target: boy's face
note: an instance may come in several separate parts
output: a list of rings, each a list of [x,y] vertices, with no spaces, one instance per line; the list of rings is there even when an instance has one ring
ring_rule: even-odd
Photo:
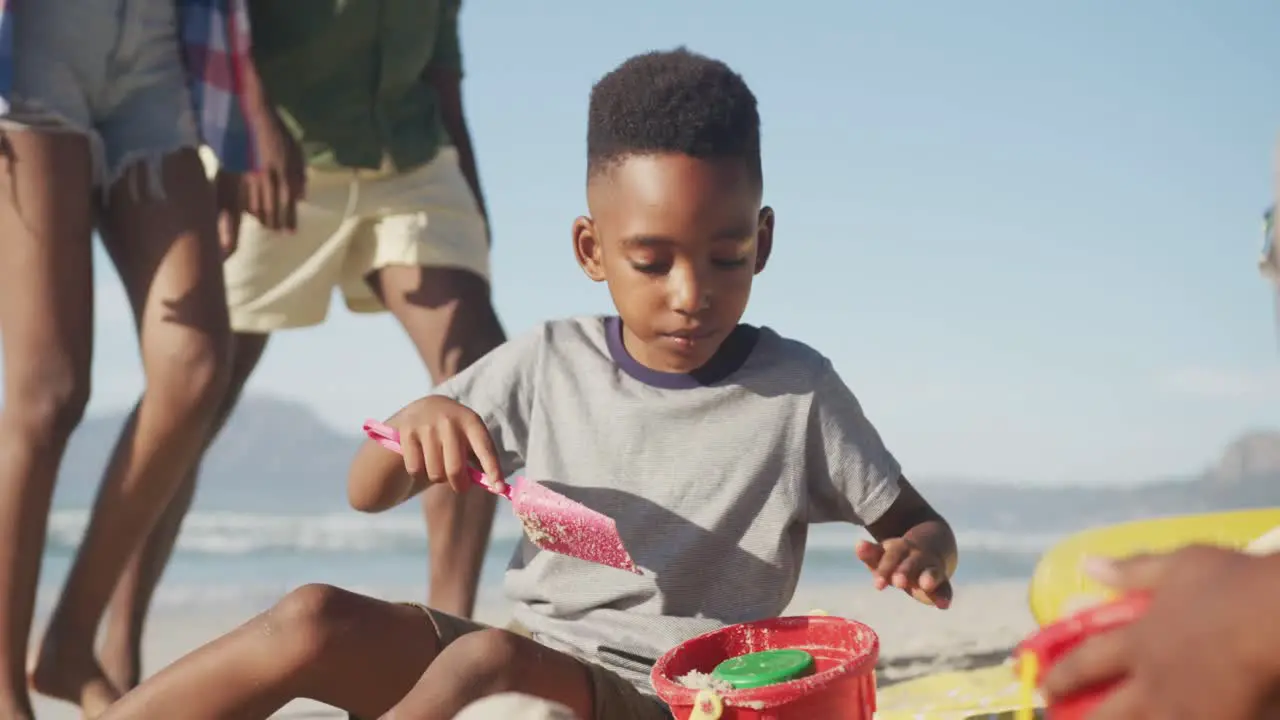
[[[579,217],[574,224],[574,246],[579,263],[591,279],[606,282],[623,325],[626,348],[637,361],[652,369],[670,372],[689,372],[705,364],[743,317],[754,275],[763,269],[771,248],[774,219],[772,209],[761,207],[759,186],[740,159],[699,159],[680,154],[630,156],[588,179],[588,201],[591,217]]]

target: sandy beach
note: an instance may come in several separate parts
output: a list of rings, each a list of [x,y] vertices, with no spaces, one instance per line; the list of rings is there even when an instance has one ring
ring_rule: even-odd
[[[788,612],[798,614],[817,609],[863,621],[877,630],[881,640],[880,682],[884,685],[932,672],[998,663],[1034,625],[1026,605],[1026,582],[1005,582],[958,587],[954,606],[945,612],[917,604],[899,591],[874,592],[867,584],[819,585],[801,586]],[[195,610],[161,609],[150,622],[143,653],[148,674],[251,617],[259,608],[245,607]],[[342,718],[346,715],[319,703],[296,700],[275,716],[282,718]],[[35,709],[40,720],[73,720],[79,716],[71,706],[38,698]],[[500,597],[483,597],[476,617],[495,624],[505,622],[510,613]]]

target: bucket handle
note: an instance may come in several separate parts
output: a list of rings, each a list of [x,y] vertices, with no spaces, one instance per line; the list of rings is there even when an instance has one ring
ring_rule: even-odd
[[[695,697],[689,720],[717,720],[723,715],[723,701],[717,693],[708,689],[701,689]]]
[[[1033,652],[1022,652],[1017,659],[1016,672],[1018,677],[1019,693],[1019,701],[1014,716],[1015,720],[1033,720],[1035,716],[1034,710],[1035,704],[1035,690],[1040,671],[1039,666],[1039,657]]]

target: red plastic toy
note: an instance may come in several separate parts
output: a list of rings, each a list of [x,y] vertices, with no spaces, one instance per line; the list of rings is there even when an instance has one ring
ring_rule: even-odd
[[[1146,595],[1130,595],[1111,602],[1086,609],[1045,627],[1024,640],[1014,651],[1014,658],[1020,658],[1026,653],[1035,654],[1040,677],[1066,654],[1092,635],[1102,633],[1129,623],[1141,616],[1150,600]],[[1083,720],[1123,678],[1117,678],[1049,704],[1046,709],[1049,720]],[[1041,680],[1036,677],[1037,686]]]
[[[730,626],[690,639],[661,656],[650,673],[655,692],[667,703],[677,720],[749,720],[872,720],[875,709],[875,669],[879,652],[879,638],[871,628],[855,621],[831,616],[804,616],[778,618]],[[786,648],[805,650],[815,658],[815,674],[765,687],[715,692],[703,696],[703,707],[694,709],[700,690],[682,685],[679,679],[692,671],[709,674],[721,661],[749,653]]]

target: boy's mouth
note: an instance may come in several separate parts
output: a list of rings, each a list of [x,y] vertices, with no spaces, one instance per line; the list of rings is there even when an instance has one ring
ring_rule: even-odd
[[[666,333],[662,336],[667,338],[677,347],[683,349],[691,349],[708,340],[715,335],[713,330],[705,328],[698,328],[691,330],[684,330]]]

